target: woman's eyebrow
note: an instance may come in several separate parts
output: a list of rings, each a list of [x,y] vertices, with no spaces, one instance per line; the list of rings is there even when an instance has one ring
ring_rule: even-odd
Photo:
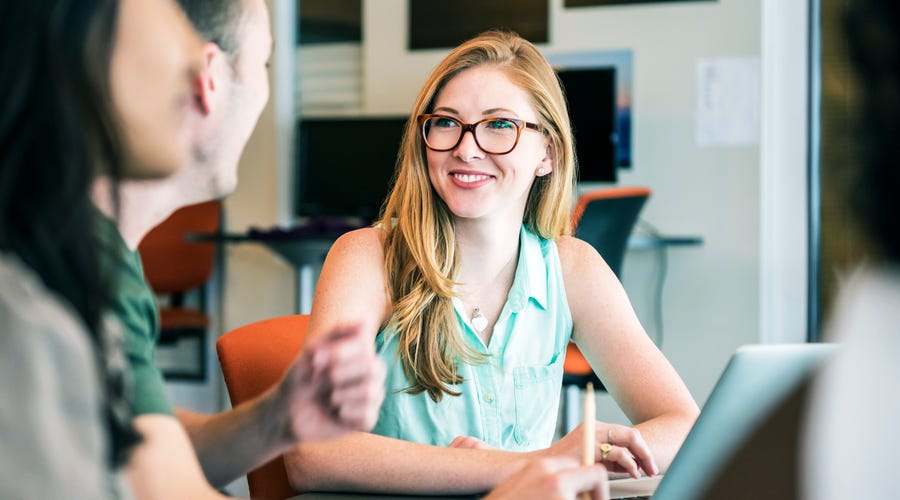
[[[482,114],[486,116],[489,115],[496,114],[501,112],[513,114],[513,115],[518,116],[518,114],[514,111],[510,109],[506,108],[502,108],[498,107],[499,108],[491,108],[483,112]]]
[[[494,108],[490,108],[482,112],[482,116],[487,116],[494,115],[500,113],[511,114],[517,117],[520,115],[511,109],[499,107]],[[432,113],[444,113],[456,115],[458,116],[460,114],[458,110],[450,107],[443,106],[434,109]]]

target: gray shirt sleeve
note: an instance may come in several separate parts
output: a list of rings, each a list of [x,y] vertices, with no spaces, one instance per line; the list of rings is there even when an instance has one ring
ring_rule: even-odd
[[[88,336],[70,309],[50,294],[27,268],[14,259],[0,254],[0,499],[58,498],[101,499],[114,497],[112,486],[114,477],[107,464],[107,442],[101,410],[102,402],[97,365]]]

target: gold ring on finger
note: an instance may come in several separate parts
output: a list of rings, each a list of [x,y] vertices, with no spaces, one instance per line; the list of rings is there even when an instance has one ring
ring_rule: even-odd
[[[610,452],[613,448],[614,447],[610,444],[608,443],[604,443],[600,445],[601,457],[602,460],[607,460],[607,458]]]

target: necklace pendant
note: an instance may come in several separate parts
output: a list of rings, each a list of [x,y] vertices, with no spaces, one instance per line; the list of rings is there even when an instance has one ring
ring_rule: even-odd
[[[480,308],[476,307],[473,312],[471,319],[471,324],[475,331],[480,334],[486,327],[488,323],[487,318],[480,312]]]

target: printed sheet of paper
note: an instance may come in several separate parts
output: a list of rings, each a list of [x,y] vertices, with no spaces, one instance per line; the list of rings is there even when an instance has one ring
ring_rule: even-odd
[[[758,56],[707,59],[699,59],[696,66],[697,80],[696,141],[699,146],[744,146],[758,144],[760,131],[760,64]]]

